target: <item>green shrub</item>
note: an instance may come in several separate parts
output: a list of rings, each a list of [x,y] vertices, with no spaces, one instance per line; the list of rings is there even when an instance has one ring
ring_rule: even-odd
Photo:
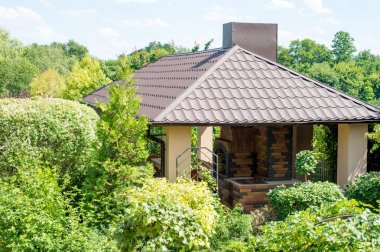
[[[93,220],[97,226],[103,226],[107,227],[114,221],[117,216],[123,214],[125,207],[124,202],[118,200],[115,195],[126,190],[131,187],[143,185],[146,179],[153,177],[153,169],[151,165],[147,165],[146,161],[148,154],[146,150],[146,141],[147,119],[144,117],[137,118],[140,100],[135,95],[135,91],[130,82],[125,85],[109,85],[109,104],[99,104],[101,112],[100,119],[97,125],[97,136],[101,144],[97,156],[97,163],[88,169],[83,189],[85,196],[84,207],[94,215]]]
[[[282,185],[271,190],[267,195],[272,205],[278,212],[279,218],[281,219],[285,218],[288,214],[295,212],[295,211],[304,210],[311,206],[319,206],[323,204],[327,204],[336,202],[344,197],[340,189],[336,184],[328,182],[307,182],[303,183],[296,183],[288,188]]]
[[[290,215],[283,221],[275,222],[271,222],[262,227],[262,234],[251,238],[252,245],[256,251],[379,251],[380,247],[380,215],[373,213],[360,207],[359,202],[343,200],[331,205],[325,205],[318,208],[313,208]],[[348,214],[354,216],[346,220],[339,218],[316,225],[316,223],[328,217]]]
[[[304,150],[296,154],[296,170],[299,175],[301,175],[305,176],[305,180],[307,181],[307,176],[308,176],[315,173],[316,167],[318,163],[318,159],[316,154],[312,151],[308,150]]]
[[[75,102],[59,99],[55,99],[51,98],[47,99],[35,98],[37,99],[4,99],[0,100],[0,177],[12,175],[22,163],[35,158],[59,169],[61,179],[66,176],[72,181],[76,181],[80,180],[85,168],[93,159],[97,144],[96,129],[96,124],[98,117],[94,110],[86,106]],[[72,183],[79,184],[78,182]]]
[[[351,199],[355,199],[364,203],[370,204],[375,207],[377,207],[377,201],[380,200],[380,172],[370,172],[366,174],[356,178],[350,183],[346,186],[345,191],[346,196]]]
[[[69,199],[64,197],[60,188],[57,182],[56,176],[52,170],[45,168],[34,168],[33,171],[29,168],[19,168],[17,174],[0,180],[0,251],[114,251],[116,246],[105,236],[86,226],[86,222],[81,218],[78,211],[70,206]]]
[[[248,240],[252,235],[252,231],[251,218],[249,214],[245,214],[242,205],[236,205],[232,210],[220,204],[217,208],[219,214],[218,219],[215,225],[215,234],[211,237],[212,245],[214,250],[220,250],[227,245],[232,247],[232,244],[228,245],[231,241],[235,241],[234,246],[237,244],[242,244],[238,241],[244,242]]]
[[[213,232],[213,228],[217,215],[214,209],[215,200],[205,184],[186,180],[180,180],[176,183],[170,183],[164,179],[151,179],[146,181],[142,188],[134,188],[125,193],[124,198],[128,203],[128,206],[122,220],[122,224],[117,228],[116,235],[120,247],[122,251],[145,250],[153,251],[172,250],[176,251],[181,250],[186,251],[209,247],[209,238]]]

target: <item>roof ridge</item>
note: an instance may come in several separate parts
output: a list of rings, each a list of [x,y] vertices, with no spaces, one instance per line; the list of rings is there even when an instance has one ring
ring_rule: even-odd
[[[380,108],[377,107],[361,100],[350,95],[344,93],[334,88],[320,82],[319,81],[300,73],[289,68],[277,62],[275,62],[257,54],[243,48],[237,45],[236,46],[236,47],[268,63],[270,63],[297,76],[313,83],[316,85],[324,88],[348,99],[356,103],[358,103],[364,106],[368,109],[378,112],[380,115]]]
[[[196,54],[207,53],[207,52],[220,51],[225,50],[223,51],[227,51],[231,48],[225,48],[222,47],[218,48],[214,48],[206,50],[191,52],[182,52],[170,54],[165,55],[161,58],[168,57],[173,57],[182,56],[182,55],[184,56]]]
[[[171,111],[181,102],[186,98],[188,94],[189,94],[194,90],[216,69],[227,59],[234,53],[238,50],[239,46],[235,46],[226,51],[226,53],[219,59],[204,73],[198,78],[181,94],[171,103],[159,114],[152,120],[157,121],[161,121],[165,115],[169,113]]]

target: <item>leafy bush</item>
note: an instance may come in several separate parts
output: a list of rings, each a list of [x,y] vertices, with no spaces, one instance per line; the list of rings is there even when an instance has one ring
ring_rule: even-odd
[[[65,85],[64,78],[56,71],[52,69],[48,69],[48,70],[44,72],[40,75],[33,79],[33,80],[30,85],[31,87],[30,93],[32,96],[55,97],[60,97],[64,89]]]
[[[79,104],[75,102],[58,99],[42,99],[6,99],[0,100],[0,176],[7,176],[12,175],[23,162],[29,162],[25,159],[31,159],[35,158],[49,164],[49,166],[56,166],[61,174],[61,179],[66,176],[73,181],[80,179],[86,166],[90,163],[93,158],[94,152],[97,145],[96,130],[96,124],[98,117],[94,110],[84,105]]]
[[[304,150],[296,154],[296,170],[299,175],[304,175],[305,177],[306,182],[307,180],[307,176],[308,176],[315,173],[316,166],[318,163],[318,159],[316,155],[313,151],[308,150]]]
[[[0,180],[0,251],[115,251],[115,245],[105,236],[86,226],[86,224],[80,217],[78,211],[70,206],[69,199],[64,197],[57,182],[56,176],[52,170],[45,168],[36,168],[32,169],[23,167],[19,169],[16,175]]]
[[[340,189],[336,184],[328,182],[307,182],[305,183],[296,183],[288,188],[282,185],[271,190],[267,195],[273,207],[278,211],[279,217],[281,219],[285,218],[289,214],[300,210],[304,210],[311,206],[319,206],[323,204],[327,204],[336,202],[344,197]]]
[[[222,205],[217,205],[217,209],[219,214],[217,221],[215,225],[215,234],[211,237],[212,245],[214,250],[220,250],[226,246],[234,246],[238,244],[243,244],[240,242],[246,242],[250,238],[252,234],[252,230],[251,219],[250,215],[244,213],[243,207],[240,205],[236,205],[232,210]]]
[[[217,216],[213,206],[215,200],[204,183],[194,182],[186,180],[180,180],[176,183],[170,183],[164,179],[151,179],[146,181],[142,188],[134,188],[127,192],[124,196],[128,203],[128,207],[120,225],[116,231],[119,244],[121,249],[129,251],[136,250],[162,251],[163,250],[195,250],[200,248],[209,247],[209,237],[213,232],[213,226]]]
[[[346,186],[345,191],[346,196],[351,199],[355,199],[364,203],[370,204],[375,207],[377,206],[377,201],[380,200],[380,172],[370,172],[356,178],[350,183]]]
[[[372,213],[368,210],[361,208],[358,202],[343,200],[332,205],[322,206],[319,208],[313,208],[290,215],[283,221],[269,223],[262,228],[262,234],[252,238],[252,245],[256,251],[378,251],[380,248],[380,215]],[[339,215],[348,215],[354,215],[347,220],[339,218],[316,225],[316,223],[328,217]]]

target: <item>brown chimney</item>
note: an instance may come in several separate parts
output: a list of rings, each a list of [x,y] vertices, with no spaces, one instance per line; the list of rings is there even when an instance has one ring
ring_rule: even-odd
[[[273,61],[277,61],[277,24],[246,23],[241,23],[231,22],[223,25],[223,48],[229,48],[235,45],[238,45],[243,48],[259,55]]]

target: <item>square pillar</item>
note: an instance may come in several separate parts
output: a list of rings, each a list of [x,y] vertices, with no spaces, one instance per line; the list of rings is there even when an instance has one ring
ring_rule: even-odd
[[[368,124],[338,124],[338,144],[337,167],[337,183],[342,187],[343,187],[357,176],[364,174],[367,170],[367,142],[366,132],[368,132]]]
[[[212,153],[213,151],[213,127],[209,126],[211,127],[198,127],[198,147],[202,147],[198,152],[198,158],[203,161],[208,163],[212,163],[213,159]],[[206,148],[209,150],[202,149],[202,148]],[[212,151],[210,152],[207,150]]]
[[[177,158],[186,150],[191,147],[191,126],[166,126],[165,129],[166,136],[165,143],[165,175],[167,179],[171,182],[175,182],[177,177]],[[179,173],[184,169],[189,168],[191,164],[191,150],[189,150],[181,156],[179,160],[180,164],[179,169],[180,167]]]

